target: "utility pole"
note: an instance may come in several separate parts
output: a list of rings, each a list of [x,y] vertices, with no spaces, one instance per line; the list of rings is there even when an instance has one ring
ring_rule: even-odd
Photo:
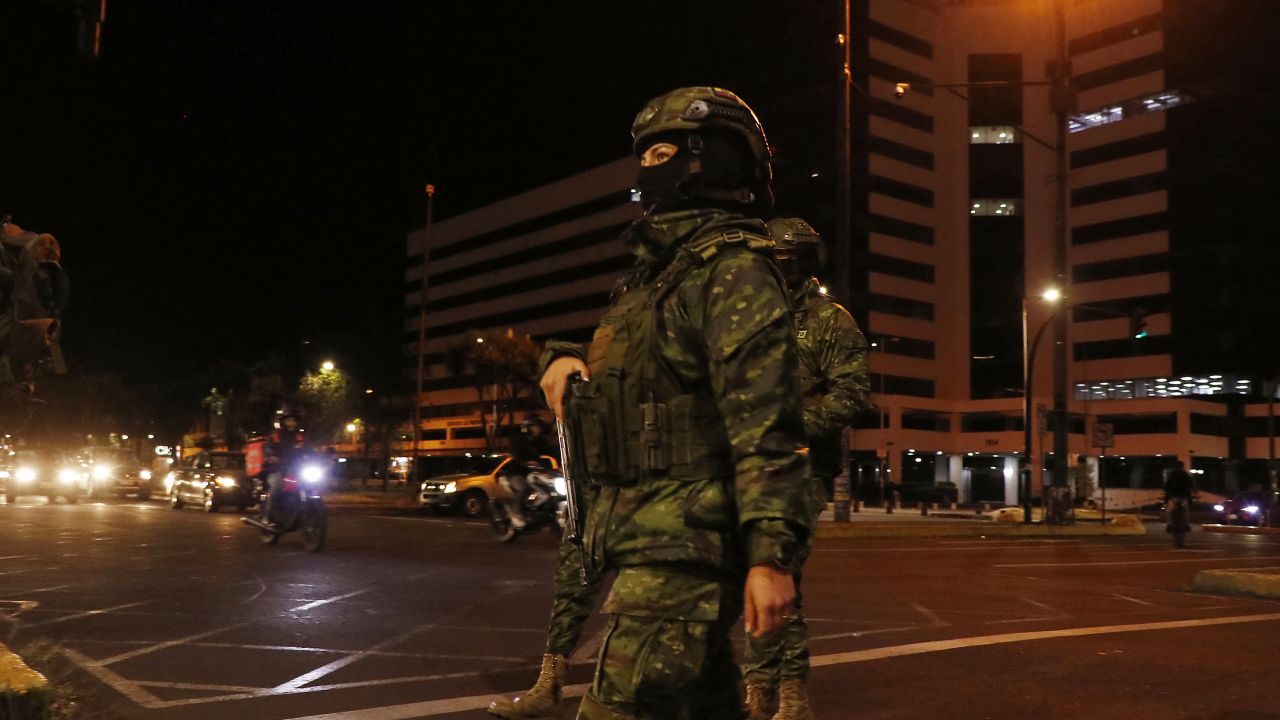
[[[421,286],[418,299],[418,329],[416,382],[412,408],[412,426],[410,436],[412,445],[409,486],[413,488],[413,484],[417,479],[417,463],[419,451],[421,428],[421,410],[425,369],[426,315],[426,305],[429,275],[429,267],[435,186],[427,183],[425,190],[427,196],[426,221],[424,230]]]
[[[1067,145],[1067,125],[1075,104],[1066,36],[1065,0],[1056,0],[1054,4],[1056,57],[1053,66],[1050,100],[1056,123],[1055,133],[1056,141],[1054,264],[1055,285],[1069,296],[1067,268],[1068,232],[1067,204],[1069,161]],[[1054,446],[1053,477],[1054,493],[1045,492],[1046,499],[1055,498],[1052,514],[1046,506],[1045,523],[1065,524],[1070,514],[1056,502],[1067,483],[1067,459],[1069,452],[1070,428],[1067,396],[1070,355],[1068,351],[1069,314],[1065,308],[1055,317],[1055,334],[1053,388]]]
[[[840,74],[840,98],[838,110],[839,125],[837,142],[838,150],[836,166],[837,180],[837,194],[836,243],[833,254],[835,295],[847,303],[852,295],[851,251],[852,221],[851,195],[852,189],[852,88],[851,59],[851,13],[850,0],[843,0],[843,31],[837,39],[841,49],[842,63]]]

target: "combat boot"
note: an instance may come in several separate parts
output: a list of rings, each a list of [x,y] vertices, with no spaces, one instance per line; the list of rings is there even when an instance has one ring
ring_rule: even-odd
[[[804,680],[794,679],[783,679],[778,690],[778,711],[773,715],[772,720],[814,720],[809,707],[807,688],[807,684]]]
[[[745,687],[745,699],[746,707],[749,713],[749,720],[770,720],[773,714],[775,697],[774,689],[761,684],[748,682]]]
[[[560,720],[566,707],[561,696],[567,670],[567,657],[557,654],[546,654],[543,658],[539,676],[533,687],[525,694],[508,700],[492,702],[487,711],[492,715],[510,720]]]

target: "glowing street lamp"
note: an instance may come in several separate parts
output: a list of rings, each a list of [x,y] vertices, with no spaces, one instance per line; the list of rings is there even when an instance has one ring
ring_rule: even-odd
[[[336,366],[334,362],[329,360],[327,360],[322,363],[321,367],[322,371],[331,372],[335,370]]]
[[[1061,289],[1051,287],[1041,293],[1040,298],[1050,305],[1050,317],[1036,332],[1034,339],[1030,338],[1028,332],[1028,299],[1023,297],[1022,305],[1023,369],[1024,367],[1023,440],[1021,490],[1024,515],[1024,523],[1031,523],[1031,485],[1033,469],[1032,437],[1034,364],[1038,347],[1045,331],[1060,309],[1057,304],[1063,299]]]

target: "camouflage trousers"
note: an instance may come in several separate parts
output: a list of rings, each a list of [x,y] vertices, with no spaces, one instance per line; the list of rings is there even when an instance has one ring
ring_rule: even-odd
[[[747,682],[775,689],[782,680],[807,679],[809,670],[808,629],[803,610],[803,598],[801,588],[801,573],[795,575],[796,591],[795,604],[784,629],[775,633],[759,638],[748,635],[745,651],[745,666]]]
[[[610,614],[593,682],[579,709],[578,720],[745,720],[742,677],[733,657],[730,630],[741,614],[741,580],[698,569],[682,572],[665,569],[653,574],[647,569],[622,568],[604,609]]]
[[[602,585],[601,573],[591,573],[586,584],[581,583],[581,554],[577,547],[567,542],[560,544],[555,578],[553,604],[548,626],[545,653],[569,656],[578,645],[583,628]]]

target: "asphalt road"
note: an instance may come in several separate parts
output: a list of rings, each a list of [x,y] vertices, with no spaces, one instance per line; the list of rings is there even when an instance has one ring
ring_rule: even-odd
[[[556,539],[549,534],[498,546],[482,524],[440,518],[339,514],[332,517],[327,551],[308,554],[294,535],[268,548],[233,515],[172,510],[159,503],[53,505],[27,501],[0,508],[0,639],[16,647],[43,640],[59,648],[52,672],[79,695],[81,717],[99,719],[394,720],[416,718],[483,718],[489,696],[528,687],[541,654]],[[822,541],[806,569],[805,594],[812,621],[812,695],[818,718],[1035,718],[1279,720],[1280,603],[1191,593],[1187,589],[1198,569],[1280,566],[1280,542],[1261,537],[1198,534],[1187,550],[1173,551],[1163,534],[1127,538]],[[594,618],[570,674],[574,694],[587,682],[602,623]]]

